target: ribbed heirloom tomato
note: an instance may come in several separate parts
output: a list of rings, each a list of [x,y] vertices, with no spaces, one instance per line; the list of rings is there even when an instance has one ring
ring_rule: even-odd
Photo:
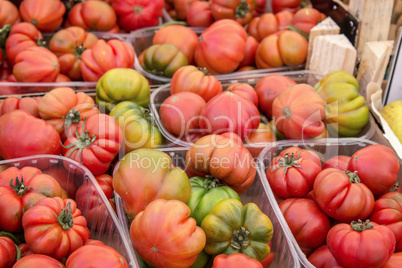
[[[0,28],[4,27],[6,25],[13,25],[20,22],[21,20],[17,7],[9,1],[1,1],[0,4]]]
[[[213,265],[212,268],[223,268],[232,267],[232,268],[236,267],[259,268],[263,268],[262,264],[258,261],[252,258],[251,258],[244,254],[240,253],[234,253],[229,255],[223,254],[217,255],[214,259]]]
[[[242,25],[246,24],[251,20],[253,16],[252,14],[256,7],[256,3],[255,0],[211,0],[210,2],[212,14],[215,20],[227,19],[231,19],[236,21]]]
[[[37,267],[56,268],[65,268],[65,267],[62,263],[57,260],[46,255],[40,254],[32,254],[34,255],[27,256],[20,259],[13,267],[14,268],[26,268]]]
[[[16,261],[17,259],[17,251],[16,246],[12,240],[8,237],[2,236],[0,231],[0,267],[5,268],[11,268]]]
[[[27,97],[21,98],[10,96],[5,99],[1,104],[0,102],[0,116],[10,111],[15,110],[20,110],[18,109],[24,110],[28,112],[33,116],[39,118],[39,112],[38,105],[43,97]]]
[[[66,268],[96,267],[119,268],[127,268],[128,264],[124,257],[119,254],[116,250],[108,246],[104,245],[91,243],[92,244],[86,244],[75,251],[69,256],[66,262]]]
[[[62,1],[58,0],[23,0],[20,5],[19,10],[23,21],[30,22],[35,26],[41,31],[46,32],[50,32],[54,31],[61,26],[63,20],[63,16],[66,10],[64,5]]]
[[[187,23],[192,27],[209,27],[214,21],[214,20],[210,6],[209,2],[203,1],[195,1],[191,3],[191,4],[187,14]]]

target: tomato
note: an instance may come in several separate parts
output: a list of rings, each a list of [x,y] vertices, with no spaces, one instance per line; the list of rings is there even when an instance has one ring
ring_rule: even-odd
[[[272,104],[275,98],[282,92],[289,87],[296,85],[297,83],[290,78],[279,74],[268,74],[259,80],[255,86],[255,89],[258,96],[259,107],[270,119],[272,116]]]
[[[0,156],[4,159],[8,159],[41,154],[52,154],[59,155],[61,151],[60,139],[59,135],[53,126],[49,125],[43,120],[34,117],[24,110],[13,110],[0,117]],[[13,132],[13,136],[9,134]]]
[[[350,224],[343,223],[335,225],[329,232],[327,238],[327,244],[330,251],[340,265],[346,268],[352,267],[356,268],[365,267],[382,267],[391,256],[395,248],[395,238],[391,230],[387,227],[375,223],[368,220],[364,222],[360,220],[357,222],[354,221]]]
[[[255,131],[251,133],[251,135],[246,138],[245,141],[248,145],[247,149],[249,150],[253,157],[258,157],[259,153],[264,149],[267,143],[275,142],[276,140],[275,134],[273,130],[272,130],[270,126],[263,123],[260,123],[258,127]]]
[[[272,104],[272,113],[277,129],[289,139],[304,139],[314,137],[319,135],[325,130],[325,126],[322,121],[325,117],[325,111],[324,102],[320,96],[315,91],[312,87],[306,84],[299,84],[288,88],[281,93],[277,98],[275,98]]]
[[[295,13],[291,23],[294,27],[304,32],[309,33],[310,33],[310,30],[322,20],[325,19],[325,15],[321,13],[316,9],[312,8],[304,8],[299,10]]]
[[[358,175],[349,171],[342,171],[336,168],[327,168],[318,174],[315,180],[313,189],[314,191],[316,200],[321,209],[329,216],[337,220],[344,222],[350,222],[351,220],[364,219],[370,215],[374,206],[374,196],[365,184],[361,183]]]
[[[52,198],[45,198],[36,203],[36,205],[27,211],[22,218],[25,239],[27,244],[35,254],[44,254],[59,260],[70,255],[70,254],[83,245],[90,236],[90,232],[87,226],[86,219],[81,215],[81,211],[78,209],[75,201],[71,199],[66,199],[62,200],[59,196]]]
[[[280,30],[284,29],[290,25],[291,25],[292,20],[294,15],[292,12],[285,10],[284,10],[275,14],[275,17],[278,24],[278,30]]]
[[[34,254],[20,259],[13,267],[14,268],[26,268],[37,267],[56,268],[65,268],[65,267],[62,263],[55,259],[45,255],[41,254]]]
[[[117,103],[125,100],[134,102],[145,108],[147,107],[150,100],[150,87],[148,82],[145,77],[133,69],[123,68],[117,68],[107,71],[99,80],[96,87],[96,103],[101,111],[105,113],[110,112]]]
[[[189,91],[195,93],[199,95],[207,102],[211,99],[217,95],[222,92],[223,88],[221,83],[212,75],[207,75],[207,72],[205,68],[201,70],[197,69],[197,67],[190,65],[179,68],[172,77],[170,88],[171,95],[180,92],[185,91]]]
[[[130,228],[130,234],[132,243],[134,248],[143,259],[152,266],[161,267],[189,267],[196,261],[198,253],[200,253],[205,246],[206,238],[202,229],[196,225],[195,220],[190,217],[190,208],[184,203],[178,200],[170,200],[156,199],[147,205],[144,211],[140,212],[134,219]]]
[[[257,107],[258,107],[258,98],[257,94],[255,90],[251,85],[244,83],[231,83],[226,89],[226,91],[232,92],[232,93],[244,98],[250,101]]]
[[[69,77],[63,74],[59,73],[59,75],[57,77],[55,82],[57,83],[61,83],[70,82],[72,81]]]
[[[348,167],[351,172],[357,172],[360,179],[371,191],[375,195],[381,195],[387,192],[396,182],[400,167],[399,162],[393,150],[384,145],[377,144],[375,145],[371,145],[359,150],[352,155]]]
[[[249,151],[244,146],[239,137],[233,133],[225,133],[221,135],[214,134],[205,136],[196,141],[188,150],[186,156],[186,165],[188,173],[193,176],[200,176],[204,177],[209,174],[218,179],[233,189],[239,194],[242,193],[250,187],[254,180],[256,172],[255,163]]]
[[[77,189],[79,186],[75,184],[78,184],[74,173],[70,172],[61,165],[53,165],[48,168],[46,168],[43,172],[53,177],[60,185],[65,191],[67,195],[68,198],[74,199],[76,194]]]
[[[118,27],[116,23],[117,21],[116,13],[110,5],[102,1],[87,1],[75,4],[69,12],[68,17],[64,25],[66,28],[72,26],[78,26],[82,28],[87,31],[89,30],[96,31],[115,31],[114,28]]]
[[[214,259],[213,265],[212,268],[224,268],[228,267],[235,268],[240,268],[244,267],[253,268],[263,268],[262,264],[258,261],[252,258],[251,258],[244,254],[240,253],[232,253],[234,254],[227,255],[223,254],[217,255]]]
[[[30,47],[38,46],[38,43],[42,44],[42,35],[34,25],[30,23],[26,22],[22,22],[17,24],[12,27],[8,37],[6,41],[5,49],[7,58],[11,65],[15,65],[15,58],[20,52],[24,51]]]
[[[204,130],[207,133],[220,134],[226,132],[233,132],[240,136],[242,140],[247,138],[259,126],[260,118],[258,110],[252,102],[229,91],[226,91],[219,94],[209,101],[201,112],[201,117],[199,123],[200,128]]]
[[[81,247],[72,253],[67,259],[66,264],[66,268],[96,267],[120,268],[124,268],[128,267],[127,262],[124,257],[119,254],[116,250],[108,246],[104,245],[96,245],[93,244],[89,245],[85,245]]]
[[[164,4],[163,0],[146,1],[142,0],[115,0],[112,6],[118,16],[118,23],[124,30],[128,32],[136,30],[141,28],[155,26],[159,25],[159,18],[162,16]]]
[[[274,14],[270,13],[266,13],[262,15],[263,16],[253,18],[250,22],[247,29],[248,34],[252,36],[259,42],[260,42],[266,37],[270,35],[279,31],[278,23],[276,18]]]
[[[249,203],[243,206],[239,200],[233,199],[225,199],[214,205],[208,214],[201,223],[201,227],[204,231],[206,236],[206,242],[205,249],[206,253],[213,255],[224,254],[228,255],[234,253],[242,253],[258,261],[265,259],[270,254],[270,248],[267,243],[272,239],[273,229],[271,221],[268,216],[261,212],[257,205],[253,203]]]
[[[47,197],[62,196],[62,189],[56,180],[52,177],[46,174],[43,174],[39,169],[32,167],[24,167],[21,170],[15,167],[11,167],[0,173],[0,206],[2,211],[2,216],[0,220],[0,228],[6,231],[13,232],[22,231],[22,226],[21,221],[24,213],[33,206],[40,200]]]
[[[305,37],[298,33],[293,31],[288,30],[284,30],[276,34],[272,34],[266,37],[261,41],[256,53],[256,63],[257,67],[261,69],[268,68],[277,67],[281,67],[284,65],[292,66],[301,64],[305,61],[307,56],[308,42]]]
[[[160,118],[163,125],[168,132],[178,137],[182,137],[198,130],[199,128],[199,120],[202,110],[206,104],[205,100],[200,96],[192,92],[179,92],[173,95],[172,95],[165,100],[162,104],[159,110]]]
[[[210,6],[209,2],[205,1],[196,1],[192,2],[189,8],[187,15],[187,19],[186,19],[189,26],[194,27],[209,27],[214,21],[214,20]]]
[[[18,245],[19,248],[21,252],[21,258],[35,254],[30,250],[30,249],[28,245],[25,243]]]
[[[159,130],[153,122],[152,115],[146,109],[131,101],[123,101],[119,103],[111,110],[110,115],[117,121],[123,133],[124,150],[124,154],[140,148],[155,148],[163,144],[163,137]]]
[[[169,25],[161,28],[156,32],[151,43],[154,45],[168,44],[167,43],[175,45],[180,51],[184,53],[187,59],[189,64],[194,64],[194,55],[195,51],[198,41],[198,37],[196,33],[191,29],[187,27],[180,25]]]
[[[132,68],[134,63],[134,51],[132,47],[127,43],[114,39],[110,40],[107,42],[101,39],[92,44],[92,48],[86,50],[82,53],[81,60],[81,69],[83,77],[85,81],[97,81],[109,70],[116,68]],[[85,2],[86,3],[90,3],[93,1]],[[99,57],[100,54],[103,57]]]
[[[340,266],[338,262],[334,258],[329,250],[327,245],[323,245],[315,250],[308,258],[308,260],[312,265],[316,267],[329,268],[333,268],[338,267]]]
[[[166,153],[152,149],[138,149],[127,154],[121,161],[119,166],[115,172],[113,178],[113,186],[116,193],[120,195],[123,200],[123,204],[125,211],[130,219],[131,219],[145,209],[146,206],[152,201],[159,198],[168,199],[176,199],[186,203],[189,199],[191,191],[191,186],[187,175],[181,168],[175,167],[171,168],[171,163],[172,159]],[[134,189],[128,192],[127,189]]]
[[[255,65],[255,55],[259,44],[255,38],[251,36],[247,36],[246,43],[245,57],[244,58],[240,63],[238,67],[239,68],[249,65]]]
[[[82,76],[80,66],[82,53],[88,48],[91,48],[92,46],[98,39],[94,34],[86,32],[83,28],[74,26],[72,26],[65,29],[60,30],[54,34],[49,43],[49,49],[58,57],[60,64],[60,72],[67,75],[74,80],[82,80]]]
[[[1,232],[0,235],[0,267],[5,268],[12,268],[17,259],[17,251],[16,246],[13,241],[9,237],[1,236]]]
[[[320,209],[315,201],[305,198],[288,198],[279,204],[279,207],[291,231],[300,247],[307,249],[313,249],[325,243],[325,241],[327,234],[330,229],[330,222],[328,218]]]
[[[392,254],[388,261],[386,263],[383,267],[384,268],[398,268],[402,266],[402,252],[400,252]]]
[[[321,170],[321,162],[319,156],[313,150],[303,149],[296,147],[289,147],[281,152],[279,156],[275,157],[271,162],[270,166],[266,172],[266,176],[273,191],[278,197],[283,199],[293,197],[304,197],[313,189],[313,185],[316,177]]]
[[[21,20],[18,9],[14,4],[9,1],[1,1],[0,4],[0,28],[2,28],[6,25],[14,25],[20,22]]]
[[[33,116],[38,118],[39,114],[38,105],[42,98],[43,97],[28,97],[20,98],[11,96],[4,99],[2,103],[0,105],[0,116],[10,111],[19,109],[24,110],[31,114]]]
[[[46,32],[50,32],[54,31],[61,26],[63,20],[63,16],[66,10],[64,4],[59,0],[24,0],[20,5],[19,9],[22,20],[31,23],[35,26],[41,31]]]
[[[175,19],[180,20],[186,20],[191,4],[197,0],[172,0],[176,16],[175,15]]]
[[[302,0],[273,0],[271,1],[273,13],[277,13],[283,10],[288,10],[294,13],[295,12],[299,9],[301,4],[302,4]]]
[[[122,131],[114,118],[105,114],[95,114],[81,121],[76,125],[71,125],[67,132],[67,139],[64,143],[62,151],[63,155],[82,164],[90,170],[95,176],[105,173],[109,168],[111,163],[119,151],[122,144]]]
[[[168,77],[172,77],[174,74],[180,67],[188,65],[188,60],[186,56],[178,47],[173,44],[166,43],[166,44],[157,45],[153,45],[147,49],[144,55],[142,66],[145,70],[153,74]]]
[[[206,178],[198,177],[194,177],[190,178],[191,188],[191,193],[189,201],[187,203],[191,210],[191,214],[190,216],[196,220],[198,226],[200,226],[202,221],[205,217],[209,213],[213,206],[223,200],[228,199],[236,199],[240,201],[239,195],[231,188],[220,183],[220,181],[210,176],[206,176]]]
[[[195,61],[197,66],[206,68],[211,74],[229,73],[235,70],[244,58],[246,45],[247,33],[241,25],[233,20],[228,19],[224,19],[215,22],[202,33],[199,39],[195,52]]]
[[[18,82],[54,82],[59,74],[60,68],[59,62],[56,56],[51,52],[47,49],[43,47],[37,47],[33,46],[28,48],[17,55],[15,59],[15,64],[13,70],[13,74]]]
[[[394,234],[396,239],[396,245],[395,252],[401,252],[402,250],[402,197],[402,193],[394,192],[390,192],[385,194],[375,202],[373,210],[371,215],[370,220],[382,225],[389,227]]]
[[[343,171],[346,170],[347,170],[348,164],[351,158],[350,156],[342,155],[338,155],[331,158],[324,163],[322,169],[331,168],[336,168]]]
[[[241,25],[245,25],[251,20],[253,16],[252,14],[256,7],[256,4],[255,0],[211,0],[210,2],[212,14],[215,20],[230,19],[234,20],[241,24]]]

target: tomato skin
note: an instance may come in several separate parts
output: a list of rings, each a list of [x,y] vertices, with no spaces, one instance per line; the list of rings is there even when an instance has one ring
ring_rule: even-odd
[[[32,155],[43,154],[52,154],[59,155],[61,151],[60,136],[54,128],[41,119],[36,118],[32,116],[27,112],[23,110],[13,110],[0,117],[0,156],[5,159],[9,159]],[[9,133],[13,133],[13,135],[9,135]]]
[[[287,10],[293,13],[300,9],[300,6],[302,2],[302,0],[271,0],[272,8],[274,14],[279,12],[283,10]]]
[[[227,255],[223,254],[217,255],[214,259],[213,265],[212,268],[224,268],[228,267],[237,268],[245,267],[252,268],[263,268],[262,264],[258,261],[252,258],[251,258],[244,254],[240,253],[232,253],[234,254]]]
[[[256,8],[256,4],[255,0],[210,0],[212,14],[215,20],[230,19],[234,20],[242,25],[246,25],[253,17],[252,13]],[[246,7],[242,6],[246,3]]]
[[[321,14],[317,9],[311,8],[305,8],[298,10],[294,15],[291,24],[298,29],[299,29],[307,33],[310,33],[311,29],[321,21],[325,15],[322,16],[322,12]]]
[[[394,192],[389,192],[384,195],[375,202],[373,210],[371,215],[370,220],[382,225],[389,227],[394,234],[396,239],[396,245],[395,252],[402,252],[402,213],[401,209],[402,205],[402,193]]]
[[[1,1],[0,4],[0,28],[2,28],[6,25],[10,25],[12,26],[20,22],[21,20],[19,12],[17,8],[14,4],[9,1]]]
[[[191,4],[197,0],[172,0],[173,4],[175,13],[175,19],[180,20],[186,20]]]
[[[262,15],[263,16],[253,18],[250,22],[247,29],[248,34],[252,36],[259,42],[260,42],[266,37],[270,35],[279,31],[279,30],[278,22],[274,14],[270,13],[266,13]]]
[[[331,158],[324,163],[322,169],[331,168],[336,168],[343,171],[348,169],[348,164],[351,158],[350,156],[342,155],[338,155]]]
[[[247,36],[246,43],[246,47],[244,59],[241,61],[238,67],[239,68],[246,66],[253,65],[254,67],[255,63],[255,55],[259,44],[255,38],[251,36]]]
[[[46,255],[40,254],[34,254],[20,259],[13,267],[14,268],[26,268],[37,267],[56,268],[65,268],[65,267],[62,263],[55,259]]]
[[[399,253],[394,253],[386,263],[383,267],[384,268],[398,268],[402,266],[402,252],[397,252]]]
[[[193,92],[199,95],[207,102],[214,97],[223,91],[222,85],[215,77],[211,75],[207,75],[196,67],[191,65],[187,65],[189,66],[184,66],[178,69],[173,76],[171,82],[170,90],[172,95],[176,93],[184,91],[188,91]]]
[[[309,262],[316,267],[327,268],[332,268],[340,266],[338,262],[334,258],[329,250],[327,245],[323,245],[315,250],[308,258]]]
[[[321,170],[321,162],[319,156],[312,150],[302,149],[298,147],[289,147],[281,152],[279,156],[275,157],[272,161],[269,168],[266,172],[267,179],[273,191],[278,197],[283,199],[293,197],[304,197],[313,189],[314,181],[317,175]]]
[[[66,27],[74,26],[78,26],[82,28],[87,31],[89,30],[96,31],[113,31],[114,28],[119,26],[116,24],[117,20],[116,13],[110,5],[105,2],[101,1],[86,1],[81,3],[75,4],[69,12],[68,17],[64,25]]]
[[[53,177],[60,185],[66,193],[68,198],[74,199],[75,197],[78,186],[76,184],[75,174],[70,172],[62,166],[56,165],[54,165],[42,171],[45,173]]]
[[[24,0],[20,5],[19,9],[21,16],[22,20],[31,23],[35,26],[41,31],[46,32],[50,32],[54,31],[61,26],[63,20],[63,16],[66,10],[64,4],[59,0]]]
[[[191,4],[187,14],[187,21],[190,27],[209,27],[214,21],[214,20],[210,6],[209,2],[203,1],[195,1],[191,3]]]
[[[275,14],[275,17],[277,21],[278,25],[278,29],[281,30],[290,25],[291,25],[292,20],[294,15],[292,12],[285,10],[284,10]]]
[[[12,240],[8,237],[6,237],[0,236],[0,267],[5,268],[11,268],[15,262],[17,257],[17,253],[16,246]]]
[[[162,0],[149,1],[139,0],[115,0],[112,6],[114,10],[118,16],[118,23],[125,31],[129,32],[138,29],[146,27],[157,26],[159,23],[159,19],[162,15],[162,11],[164,6],[164,1]]]
[[[351,224],[341,223],[332,227],[327,236],[327,244],[330,251],[341,266],[347,268],[356,267],[354,268],[367,267],[382,267],[391,256],[395,248],[395,238],[392,232],[388,227],[376,224],[375,222],[370,222],[373,228],[360,231],[354,230],[352,226],[355,222]],[[367,226],[367,222],[363,225]]]
[[[316,200],[321,209],[329,216],[342,222],[349,222],[353,220],[364,219],[370,215],[374,206],[374,196],[364,183],[361,183],[357,175],[347,171],[346,172],[335,168],[327,168],[318,174],[315,180],[313,188]]]
[[[35,254],[30,250],[30,249],[28,245],[25,243],[23,243],[19,245],[18,246],[21,252],[21,258]]]
[[[246,46],[247,33],[239,23],[229,19],[224,19],[215,22],[202,33],[199,39],[195,52],[195,61],[198,66],[206,68],[211,74],[229,73],[233,71],[238,67],[239,63],[243,60]]]
[[[251,85],[244,83],[233,83],[229,85],[226,90],[227,91],[231,92],[250,101],[257,107],[258,107],[258,99],[257,94],[255,90]]]
[[[381,195],[387,192],[396,182],[400,167],[399,162],[395,155],[394,151],[385,145],[377,144],[375,145],[371,145],[361,149],[352,155],[348,167],[351,172],[357,171],[362,183],[363,183],[372,191],[375,196]],[[377,168],[381,165],[381,169]]]
[[[330,229],[330,222],[327,216],[322,212],[317,204],[312,200],[304,198],[288,198],[279,204],[279,207],[293,234],[300,247],[308,249],[313,249],[325,243],[325,241],[327,234]]]
[[[262,143],[268,143],[275,142],[276,140],[275,134],[274,132],[269,125],[262,123],[260,123],[258,127],[251,135],[246,138],[245,143],[249,144],[248,150],[249,150],[253,157],[258,157],[259,153],[265,148],[265,146],[261,146]]]
[[[124,268],[128,267],[127,262],[124,257],[120,255],[117,251],[110,247],[105,245],[88,244],[81,247],[72,253],[67,259],[66,264],[66,268],[73,268],[90,267],[88,266],[97,267],[120,268]]]
[[[156,199],[147,205],[144,211],[140,212],[134,219],[130,228],[130,234],[133,245],[138,254],[148,263],[153,266],[160,267],[189,267],[196,261],[198,253],[202,251],[206,242],[205,234],[201,228],[197,226],[195,220],[190,217],[190,208],[182,202],[177,200],[170,200]]]
[[[12,97],[7,97],[0,105],[0,116],[10,111],[20,109],[25,110],[33,116],[39,118],[39,114],[38,105],[42,98],[43,97],[28,97],[20,98],[14,97],[10,96]]]
[[[272,118],[272,104],[275,98],[282,92],[289,87],[298,84],[291,79],[285,76],[278,74],[269,74],[259,80],[255,86],[256,91],[258,96],[259,108],[270,118]]]

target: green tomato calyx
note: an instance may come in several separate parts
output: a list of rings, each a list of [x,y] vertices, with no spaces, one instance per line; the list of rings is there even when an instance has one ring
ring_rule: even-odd
[[[247,248],[250,242],[249,237],[250,232],[248,231],[243,227],[242,227],[238,230],[233,231],[233,235],[231,241],[231,246],[234,248],[239,250],[243,248]]]
[[[18,196],[22,196],[29,190],[34,188],[30,187],[25,187],[25,185],[23,181],[23,177],[21,175],[21,182],[17,176],[16,178],[16,182],[14,186],[13,183],[13,179],[11,179],[10,184],[11,188],[15,191]]]
[[[71,202],[68,202],[65,207],[66,208],[62,209],[58,217],[58,222],[62,227],[65,230],[67,230],[73,227],[73,217],[71,209]]]
[[[353,172],[346,170],[345,172],[348,176],[350,183],[360,183],[360,179],[357,174],[357,171]]]
[[[221,185],[220,180],[213,177],[209,175],[207,175],[205,180],[204,181],[204,188],[208,190],[210,190],[214,188],[222,186],[222,183]]]
[[[352,221],[351,223],[352,229],[356,231],[361,232],[365,230],[372,229],[374,227],[371,223],[370,225],[370,221],[368,218],[364,223],[363,221],[359,219],[356,223],[356,221]]]
[[[249,14],[249,5],[245,0],[241,0],[235,10],[235,18],[246,18],[247,14],[248,12]]]
[[[301,156],[299,152],[297,152],[297,158],[295,154],[296,153],[287,153],[283,156],[278,159],[279,164],[274,167],[273,170],[274,170],[281,167],[285,167],[284,171],[284,175],[286,175],[288,168],[295,167],[302,167],[298,164],[300,163],[302,159],[300,158]]]
[[[67,113],[67,115],[62,117],[65,121],[63,127],[66,130],[74,123],[78,124],[81,120],[81,116],[79,112],[74,108]]]

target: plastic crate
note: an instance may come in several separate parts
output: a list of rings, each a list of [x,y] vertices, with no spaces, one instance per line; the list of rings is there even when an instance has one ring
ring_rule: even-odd
[[[274,258],[270,267],[288,267],[299,268],[300,264],[298,260],[297,255],[294,249],[291,245],[290,240],[283,228],[283,221],[278,220],[277,214],[279,212],[273,208],[271,202],[268,197],[268,183],[257,173],[254,181],[250,188],[240,195],[242,203],[245,204],[252,202],[256,204],[262,212],[268,216],[272,222],[273,226],[273,236],[271,242],[271,251],[274,252]],[[172,158],[172,164],[185,170],[185,158],[188,148],[172,148],[168,149],[161,149]],[[115,200],[118,217],[125,231],[127,237],[131,242],[129,232],[130,227],[122,205],[122,200],[115,192]],[[118,167],[118,164],[115,165],[115,171]]]
[[[155,27],[150,27],[144,28],[134,31],[130,34],[128,38],[128,42],[134,47],[135,57],[135,64],[134,62],[135,69],[149,79],[151,83],[158,84],[163,84],[170,83],[171,78],[158,75],[155,75],[144,70],[139,62],[138,57],[143,51],[152,45],[152,41],[155,34],[162,26]],[[304,69],[305,64],[301,64],[296,66],[286,66],[277,68],[261,69],[249,71],[237,72],[226,74],[213,75],[219,80],[234,79],[238,79],[238,77],[247,77],[263,73],[274,72],[278,72],[296,70]],[[195,27],[188,27],[191,29],[197,34],[199,35],[207,28]]]
[[[265,188],[270,202],[277,215],[279,220],[283,226],[285,234],[290,238],[302,265],[309,268],[314,268],[300,248],[295,239],[282,214],[267,179],[265,172],[269,167],[272,160],[275,156],[279,155],[281,151],[292,146],[297,146],[303,149],[307,149],[314,150],[321,158],[324,162],[336,155],[343,155],[352,156],[357,151],[370,145],[376,144],[378,143],[365,139],[349,138],[347,139],[333,139],[309,141],[298,140],[288,141],[281,141],[271,144],[265,149],[261,153],[258,158],[259,168],[258,172]],[[400,185],[402,182],[402,168],[398,175],[398,181]],[[398,159],[400,163],[402,161]]]
[[[160,87],[151,94],[150,102],[149,106],[154,117],[157,125],[163,136],[173,144],[181,146],[188,147],[192,145],[191,142],[180,139],[169,133],[163,125],[159,114],[159,110],[162,104],[170,95],[170,84],[168,84]],[[312,85],[316,84],[321,79],[322,75],[316,72],[308,71],[302,70],[304,71],[284,72],[277,73],[288,77],[299,83],[306,83]],[[238,79],[230,79],[222,81],[224,91],[228,85],[236,82],[243,83],[247,83],[253,86],[262,78],[270,74],[265,72],[266,73],[255,74],[248,76],[238,75]],[[365,139],[369,139],[375,134],[375,122],[371,115],[368,123],[356,137]],[[255,148],[260,151],[268,145],[264,143],[250,143],[245,145],[247,148]]]
[[[57,167],[64,168],[67,172],[67,185],[72,185],[77,188],[82,185],[87,183],[94,186],[99,199],[97,206],[104,205],[107,211],[107,215],[104,214],[104,210],[96,209],[94,213],[94,223],[89,229],[91,233],[91,238],[100,240],[120,253],[125,258],[129,265],[129,267],[135,268],[139,267],[133,252],[131,242],[127,237],[123,228],[109,202],[92,173],[85,167],[77,162],[65,157],[54,155],[38,155],[32,156],[0,161],[0,171],[12,166],[19,168],[26,166],[30,166],[38,168],[43,171],[51,167]],[[87,216],[89,212],[89,207],[79,207],[83,216]],[[102,217],[101,224],[95,220],[100,217]],[[91,212],[93,212],[93,207]]]

